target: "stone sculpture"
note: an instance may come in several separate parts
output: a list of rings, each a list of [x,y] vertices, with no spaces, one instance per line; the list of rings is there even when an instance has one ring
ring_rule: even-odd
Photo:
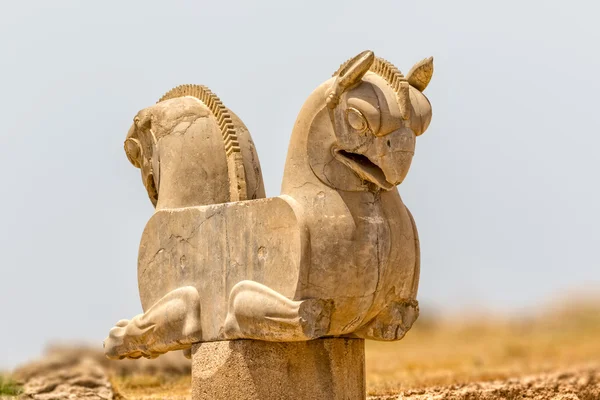
[[[258,157],[249,134],[241,120],[204,86],[184,85],[169,91],[158,103],[139,112],[127,136],[124,147],[131,164],[141,169],[142,179],[156,211],[144,230],[139,251],[138,280],[144,314],[117,323],[105,341],[105,354],[110,358],[155,357],[168,351],[180,349],[206,355],[199,343],[252,339],[265,342],[305,342],[324,337],[335,342],[309,342],[303,350],[322,343],[329,349],[335,348],[337,339],[362,346],[362,339],[401,340],[418,316],[419,242],[414,220],[395,189],[405,178],[413,158],[416,138],[426,130],[431,120],[431,105],[423,93],[433,74],[432,57],[417,63],[406,76],[390,63],[366,51],[343,64],[335,74],[312,93],[301,109],[292,133],[280,196],[266,199]],[[244,347],[258,342],[240,341]]]

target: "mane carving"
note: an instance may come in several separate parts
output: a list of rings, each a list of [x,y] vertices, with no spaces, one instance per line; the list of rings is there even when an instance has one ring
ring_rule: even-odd
[[[157,103],[167,100],[180,97],[189,96],[195,97],[204,103],[215,117],[218,123],[222,134],[227,156],[235,152],[240,152],[240,147],[235,126],[232,119],[229,111],[224,105],[217,95],[211,91],[208,87],[202,85],[185,84],[176,87],[167,92],[159,99]]]
[[[216,119],[220,129],[222,136],[226,154],[229,176],[231,201],[238,201],[247,200],[246,183],[246,179],[241,150],[235,125],[230,112],[216,94],[211,91],[208,87],[202,85],[188,84],[184,84],[176,87],[167,92],[159,99],[157,103],[171,99],[187,96],[195,97],[207,106]]]
[[[375,60],[369,69],[372,72],[383,78],[394,91],[397,96],[401,110],[403,119],[410,119],[410,109],[409,84],[406,78],[398,68],[388,61],[379,57],[375,57]],[[348,65],[352,59],[349,59],[341,65],[338,69],[332,76],[334,77],[339,75]]]

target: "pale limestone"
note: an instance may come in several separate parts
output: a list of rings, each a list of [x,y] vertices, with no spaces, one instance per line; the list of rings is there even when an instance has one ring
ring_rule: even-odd
[[[431,120],[431,105],[423,93],[433,74],[433,58],[418,62],[405,77],[396,67],[367,50],[342,65],[332,78],[322,84],[306,99],[292,131],[280,197],[265,199],[259,162],[251,137],[242,122],[205,86],[182,85],[167,93],[158,103],[139,112],[126,138],[125,149],[131,164],[141,169],[143,182],[156,209],[142,235],[138,264],[138,282],[144,314],[117,323],[104,344],[108,358],[155,357],[167,351],[182,349],[188,351],[194,343],[241,339],[253,339],[272,342],[300,342],[329,337],[398,340],[404,336],[418,316],[417,292],[420,267],[419,241],[415,223],[395,187],[406,178],[414,153],[416,138],[425,132]]]
[[[364,339],[337,339],[333,338],[291,343],[282,343],[247,340],[203,343],[193,346],[192,377],[192,399],[197,400],[225,400],[233,399],[256,400],[274,399],[281,400],[360,400],[366,398],[365,375]]]

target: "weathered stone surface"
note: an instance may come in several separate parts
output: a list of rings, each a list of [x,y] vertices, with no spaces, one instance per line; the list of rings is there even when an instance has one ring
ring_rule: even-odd
[[[416,64],[405,77],[394,65],[366,51],[343,64],[332,78],[320,85],[304,103],[293,129],[280,197],[265,199],[260,167],[252,141],[242,122],[206,87],[186,85],[173,89],[156,104],[139,112],[125,142],[127,156],[142,172],[142,180],[157,211],[145,229],[140,248],[138,279],[144,314],[129,320],[120,321],[111,331],[105,343],[108,357],[154,357],[169,350],[186,349],[196,342],[243,338],[271,341],[299,341],[331,336],[341,336],[383,340],[400,340],[418,316],[419,243],[415,223],[396,190],[409,171],[417,137],[427,129],[431,118],[431,107],[423,92],[433,75],[433,59],[426,59]]]
[[[282,343],[245,340],[238,340],[197,344],[193,348],[192,385],[192,400],[204,400],[236,399],[243,400],[356,400],[365,399],[366,395],[364,366],[364,340],[354,339],[333,338],[293,343]]]
[[[143,309],[147,310],[169,292],[184,286],[194,286],[200,295],[200,302],[203,340],[217,340],[228,311],[228,298],[234,286],[245,279],[260,282],[287,297],[294,299],[302,253],[298,219],[291,205],[284,199],[276,197],[248,202],[238,202],[199,207],[161,210],[155,213],[148,223],[142,237],[139,256],[138,280]]]
[[[248,130],[240,119],[230,110],[223,105],[219,98],[206,87],[198,85],[183,85],[173,89],[163,96],[156,105],[143,109],[137,114],[129,131],[124,145],[127,156],[131,163],[142,171],[142,179],[150,199],[157,208],[175,208],[253,199],[265,197],[263,181],[257,154]]]

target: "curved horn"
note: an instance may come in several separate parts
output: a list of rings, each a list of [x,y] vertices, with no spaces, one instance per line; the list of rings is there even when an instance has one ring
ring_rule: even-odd
[[[334,83],[327,96],[327,105],[329,108],[333,108],[339,103],[339,99],[342,93],[360,81],[364,75],[368,72],[375,59],[375,55],[370,49],[359,54],[349,61],[339,72]]]

